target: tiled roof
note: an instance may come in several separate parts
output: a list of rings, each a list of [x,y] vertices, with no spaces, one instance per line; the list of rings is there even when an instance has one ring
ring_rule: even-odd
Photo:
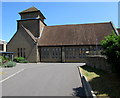
[[[100,44],[101,40],[103,40],[105,36],[106,36],[110,34],[114,31],[115,31],[113,27],[111,22],[106,22],[104,23],[99,23],[83,24],[79,24],[69,25],[65,25],[49,26],[45,26],[45,27],[42,33],[41,38],[38,39],[38,42],[39,46],[45,46],[62,45],[93,45]]]

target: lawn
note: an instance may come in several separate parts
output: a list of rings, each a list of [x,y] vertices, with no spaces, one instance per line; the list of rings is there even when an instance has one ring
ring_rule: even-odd
[[[83,75],[86,76],[96,96],[100,96],[113,97],[117,96],[118,98],[120,95],[120,81],[119,77],[115,74],[106,72],[101,70],[90,67],[85,65],[86,66],[82,66],[81,69]]]

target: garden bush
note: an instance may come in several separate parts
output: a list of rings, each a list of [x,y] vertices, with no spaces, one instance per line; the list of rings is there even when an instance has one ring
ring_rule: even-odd
[[[26,61],[24,57],[15,57],[14,60],[15,62],[22,63],[28,63],[27,59]]]
[[[0,58],[0,66],[2,66],[3,57],[1,55]]]
[[[6,67],[12,67],[16,66],[16,63],[12,61],[10,61],[5,63],[1,66]]]
[[[18,62],[20,63],[29,63],[29,61],[25,60],[21,61]]]
[[[16,63],[12,61],[8,60],[10,59],[2,56],[0,56],[0,66],[3,67],[12,67],[16,66]]]
[[[21,57],[15,57],[14,60],[15,62],[19,62],[25,60],[25,58]]]
[[[0,66],[3,66],[1,65],[9,61],[9,59],[2,56],[0,56]]]
[[[104,40],[101,41],[101,44],[103,48],[103,50],[102,54],[106,55],[107,59],[107,60],[110,64],[112,68],[112,71],[116,73],[120,74],[119,69],[120,71],[120,35],[116,35],[114,32],[113,34],[106,36]]]

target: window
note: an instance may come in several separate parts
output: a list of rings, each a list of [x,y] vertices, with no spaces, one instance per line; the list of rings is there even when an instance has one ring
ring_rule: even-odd
[[[41,49],[41,57],[44,58],[49,58],[50,54],[49,56],[50,49],[48,47],[44,47],[42,48]]]
[[[2,44],[2,51],[4,51],[4,44]]]
[[[81,57],[85,57],[85,48],[81,48]]]
[[[0,50],[3,51],[4,49],[4,48],[3,44],[0,44]]]
[[[19,48],[17,49],[18,53],[18,57],[25,57],[23,58],[27,57],[25,55],[25,48]]]
[[[87,47],[85,52],[87,56],[88,55],[90,54],[90,49],[88,48]]]
[[[44,48],[44,51],[46,51],[46,48]]]
[[[19,47],[18,50],[18,57],[20,57],[19,51]]]
[[[20,53],[22,58],[22,48],[20,48]]]
[[[81,58],[82,52],[80,47],[79,50],[79,58]]]
[[[26,57],[25,54],[25,48],[23,48],[23,57],[25,58]]]

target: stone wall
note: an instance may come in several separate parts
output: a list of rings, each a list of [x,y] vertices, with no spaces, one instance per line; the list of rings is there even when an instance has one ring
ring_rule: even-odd
[[[107,59],[105,57],[101,56],[89,56],[91,57],[84,58],[84,60],[82,62],[84,61],[87,65],[95,68],[101,69],[106,71],[111,72],[111,69],[110,64],[107,63]]]

